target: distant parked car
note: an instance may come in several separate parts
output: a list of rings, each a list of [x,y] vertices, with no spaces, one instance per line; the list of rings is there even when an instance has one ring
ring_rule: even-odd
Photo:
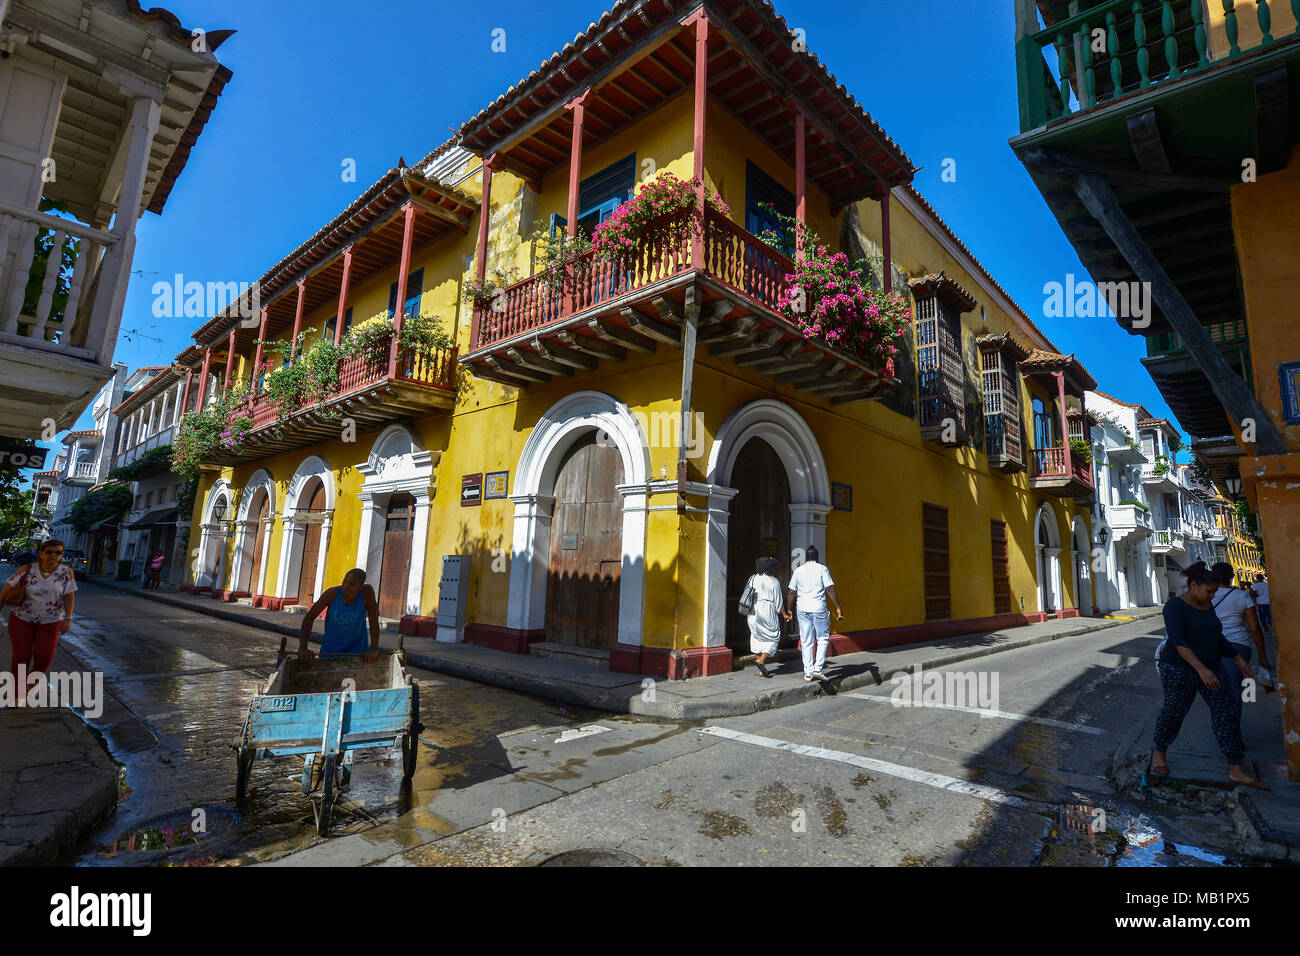
[[[70,568],[73,572],[76,580],[83,580],[87,571],[88,564],[85,552],[78,549],[65,549],[62,561],[62,563]]]

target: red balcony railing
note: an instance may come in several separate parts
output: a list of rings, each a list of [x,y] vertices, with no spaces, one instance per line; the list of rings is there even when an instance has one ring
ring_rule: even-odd
[[[389,355],[385,353],[351,355],[339,363],[337,388],[318,404],[325,405],[363,389],[388,381],[406,382],[449,391],[455,391],[457,349],[453,346],[445,349],[422,350],[410,348],[399,351],[396,378],[389,378]],[[275,422],[281,415],[280,407],[263,395],[250,396],[247,413],[253,422],[252,428],[256,429]],[[293,411],[300,411],[308,407],[304,405]]]
[[[1076,455],[1071,456],[1070,469],[1066,469],[1065,448],[1061,446],[1032,449],[1033,477],[1044,478],[1073,478],[1091,486],[1093,482],[1091,466]]]
[[[693,221],[687,213],[675,213],[649,225],[643,238],[631,249],[610,259],[587,253],[577,258],[564,273],[552,270],[529,277],[507,287],[495,301],[475,303],[478,334],[470,348],[482,348],[535,330],[689,271]],[[704,265],[706,273],[775,312],[788,274],[795,270],[794,262],[721,214],[709,210],[704,233]]]

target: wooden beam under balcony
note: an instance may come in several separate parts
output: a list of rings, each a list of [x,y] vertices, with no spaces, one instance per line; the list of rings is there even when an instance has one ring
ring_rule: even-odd
[[[636,333],[619,327],[599,319],[591,319],[588,326],[601,338],[622,347],[646,354],[653,354],[657,349],[657,345],[654,341]]]
[[[774,346],[782,336],[780,329],[770,329],[756,336],[727,341],[710,346],[709,353],[712,357],[721,358],[743,355]]]
[[[620,314],[630,328],[658,341],[674,346],[681,346],[681,329],[673,325],[650,318],[631,308],[620,309]],[[666,300],[660,299],[653,300],[662,315],[673,316],[672,310],[660,304]]]
[[[485,356],[483,361],[493,373],[505,380],[505,384],[516,384],[521,388],[530,383],[550,384],[551,379],[550,375],[530,369],[520,365],[506,365],[494,356]]]
[[[627,349],[618,345],[614,345],[600,339],[578,335],[570,331],[564,330],[557,333],[557,338],[567,346],[574,350],[600,358],[606,358],[619,362],[624,362],[627,358]]]
[[[534,351],[540,356],[557,363],[579,369],[590,371],[597,367],[598,361],[594,358],[576,349],[550,342],[543,342],[539,337],[534,337],[531,344]]]
[[[553,375],[573,376],[574,372],[572,368],[558,362],[529,351],[522,351],[516,348],[507,348],[506,353],[520,368],[532,371]]]

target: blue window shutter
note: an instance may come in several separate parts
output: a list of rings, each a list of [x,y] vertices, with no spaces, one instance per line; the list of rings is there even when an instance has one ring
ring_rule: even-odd
[[[551,214],[549,222],[549,231],[548,233],[551,238],[555,237],[557,230],[562,232],[567,229],[567,219],[557,214]]]
[[[423,267],[412,273],[409,278],[407,291],[408,295],[405,306],[405,313],[412,315],[418,315],[422,295]]]
[[[635,184],[635,152],[588,177],[580,183],[578,200],[579,218],[584,218],[599,209],[611,200],[615,200],[613,208],[630,198]]]

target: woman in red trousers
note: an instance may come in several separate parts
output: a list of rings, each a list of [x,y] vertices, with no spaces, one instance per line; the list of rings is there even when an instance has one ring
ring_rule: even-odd
[[[23,600],[9,613],[8,626],[13,651],[10,670],[21,693],[26,694],[25,685],[18,685],[20,666],[24,668],[26,680],[36,673],[45,673],[52,663],[59,635],[68,631],[71,622],[77,585],[72,570],[61,563],[64,550],[63,541],[50,540],[41,544],[36,562],[22,566],[5,584],[0,599],[0,606],[8,608],[10,597],[16,588],[23,588]]]

